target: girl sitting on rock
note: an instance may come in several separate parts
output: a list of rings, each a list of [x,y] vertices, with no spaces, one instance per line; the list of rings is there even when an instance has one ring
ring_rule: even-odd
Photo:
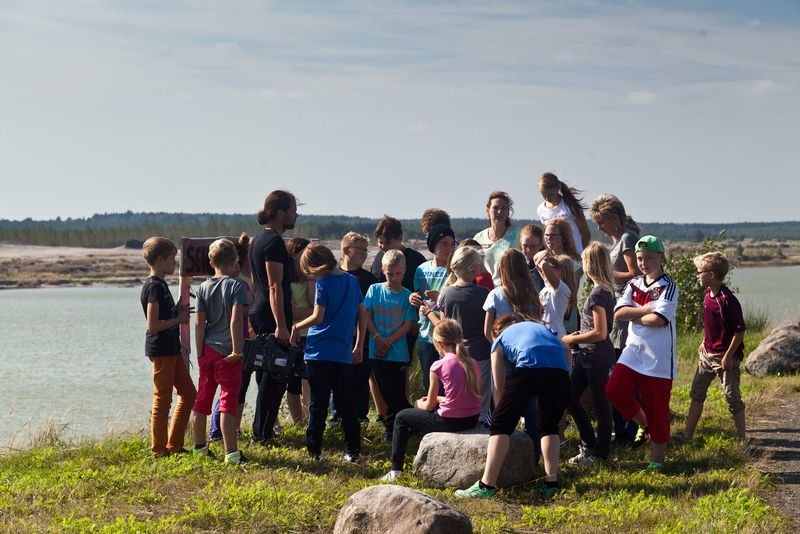
[[[392,445],[392,469],[380,480],[393,481],[402,475],[408,439],[413,434],[423,435],[432,432],[454,432],[471,429],[477,424],[481,408],[479,369],[477,363],[469,355],[463,344],[463,333],[457,322],[451,319],[444,319],[435,326],[433,334],[433,345],[441,358],[431,365],[428,395],[416,400],[416,408],[410,408],[400,411],[395,418]],[[438,396],[440,382],[444,387],[445,396]]]

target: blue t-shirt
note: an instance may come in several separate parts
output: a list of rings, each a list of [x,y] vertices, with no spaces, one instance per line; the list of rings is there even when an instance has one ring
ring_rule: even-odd
[[[400,328],[406,320],[414,321],[417,317],[417,310],[409,302],[410,291],[403,287],[398,291],[390,291],[384,282],[370,285],[364,300],[365,305],[379,334],[386,339]],[[388,353],[382,357],[375,356],[375,339],[369,338],[369,350],[370,358],[388,361],[408,363],[410,361],[407,343],[404,338],[393,343]]]
[[[417,267],[414,277],[414,291],[423,293],[427,290],[434,291],[440,291],[444,284],[447,277],[446,266],[438,267],[433,266],[433,260],[429,260]],[[428,318],[418,312],[419,335],[418,340],[427,343],[432,344],[432,335],[434,327]],[[426,301],[428,297],[423,297]]]
[[[326,276],[316,282],[316,290],[315,305],[323,306],[325,310],[322,322],[309,328],[305,348],[305,360],[320,361],[331,361],[341,363],[352,364],[353,341],[356,321],[360,305],[363,301],[358,281],[354,276],[346,273]]]
[[[498,345],[502,346],[506,360],[514,366],[525,368],[552,368],[568,370],[564,345],[558,338],[555,333],[543,324],[529,321],[514,324],[506,328],[495,341],[491,348],[493,353]]]

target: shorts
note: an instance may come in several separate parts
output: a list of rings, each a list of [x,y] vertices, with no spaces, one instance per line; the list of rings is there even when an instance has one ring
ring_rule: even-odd
[[[745,409],[740,392],[740,361],[735,358],[734,367],[726,371],[721,366],[722,354],[712,354],[707,352],[702,344],[699,351],[699,362],[691,385],[690,396],[694,401],[703,402],[707,399],[707,391],[714,379],[718,377],[721,382],[730,413],[734,415]]]
[[[491,418],[490,435],[512,435],[532,396],[538,396],[539,415],[541,420],[540,435],[544,436],[558,434],[560,421],[571,400],[571,387],[569,374],[566,370],[553,368],[516,368],[506,380],[502,397]]]
[[[637,372],[623,364],[617,363],[612,372],[605,389],[606,395],[611,404],[618,410],[624,420],[628,421],[641,410],[646,415],[651,441],[657,444],[667,443],[670,439],[669,406],[672,384],[671,379],[648,376]],[[636,399],[638,393],[641,398],[641,406]]]
[[[222,355],[208,345],[204,345],[203,357],[198,358],[199,369],[198,392],[192,411],[209,416],[212,412],[212,406],[217,387],[220,386],[220,412],[236,415],[238,407],[238,397],[242,382],[242,371],[243,365],[241,361],[233,363],[225,362]]]

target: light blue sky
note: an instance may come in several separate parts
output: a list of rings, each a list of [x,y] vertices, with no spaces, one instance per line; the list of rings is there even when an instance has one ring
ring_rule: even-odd
[[[130,2],[74,1],[0,2],[0,219],[78,217],[118,211],[256,212],[269,189],[289,188],[305,203],[305,213],[416,217],[427,207],[440,206],[455,216],[482,216],[487,193],[498,188],[511,192],[518,217],[532,217],[540,200],[534,182],[546,170],[586,190],[588,201],[607,191],[617,194],[641,221],[716,222],[800,219],[800,1],[563,2],[317,1],[271,3],[250,1]]]

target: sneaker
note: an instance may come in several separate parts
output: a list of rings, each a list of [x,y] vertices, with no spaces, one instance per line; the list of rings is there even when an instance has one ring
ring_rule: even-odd
[[[380,481],[384,481],[393,482],[400,478],[404,472],[395,470],[390,470],[387,474],[380,478]]]
[[[192,456],[196,458],[199,457],[213,457],[209,449],[208,443],[204,445],[204,446],[200,448],[194,447],[192,450]]]
[[[560,489],[558,486],[549,486],[545,484],[537,488],[537,492],[544,498],[549,499],[553,497]]]
[[[237,465],[244,462],[245,459],[239,450],[234,450],[236,451],[229,452],[225,454],[224,463],[226,464]]]
[[[384,443],[389,444],[391,444],[393,439],[393,433],[388,431],[384,431],[383,439]]]
[[[315,462],[321,462],[323,458],[322,453],[319,451],[311,452],[313,451],[308,451],[308,454],[311,460]]]
[[[693,444],[693,438],[687,438],[682,432],[679,432],[672,434],[671,439],[674,442],[681,445],[689,445]]]
[[[663,468],[663,464],[651,461],[647,466],[644,471],[648,473],[658,474],[661,473],[661,472]]]
[[[456,490],[454,494],[459,498],[472,498],[485,499],[492,498],[496,493],[497,489],[485,489],[480,487],[480,481],[476,481],[471,487],[463,490]]]
[[[345,453],[343,457],[343,460],[348,463],[356,463],[358,462],[360,458],[360,454],[358,453]]]
[[[636,435],[631,445],[632,448],[637,448],[642,446],[650,441],[650,437],[649,433],[645,427],[639,427]]]
[[[568,463],[572,465],[589,465],[597,462],[600,458],[594,455],[592,450],[588,447],[581,444],[579,447],[579,453],[575,456],[569,459]]]

